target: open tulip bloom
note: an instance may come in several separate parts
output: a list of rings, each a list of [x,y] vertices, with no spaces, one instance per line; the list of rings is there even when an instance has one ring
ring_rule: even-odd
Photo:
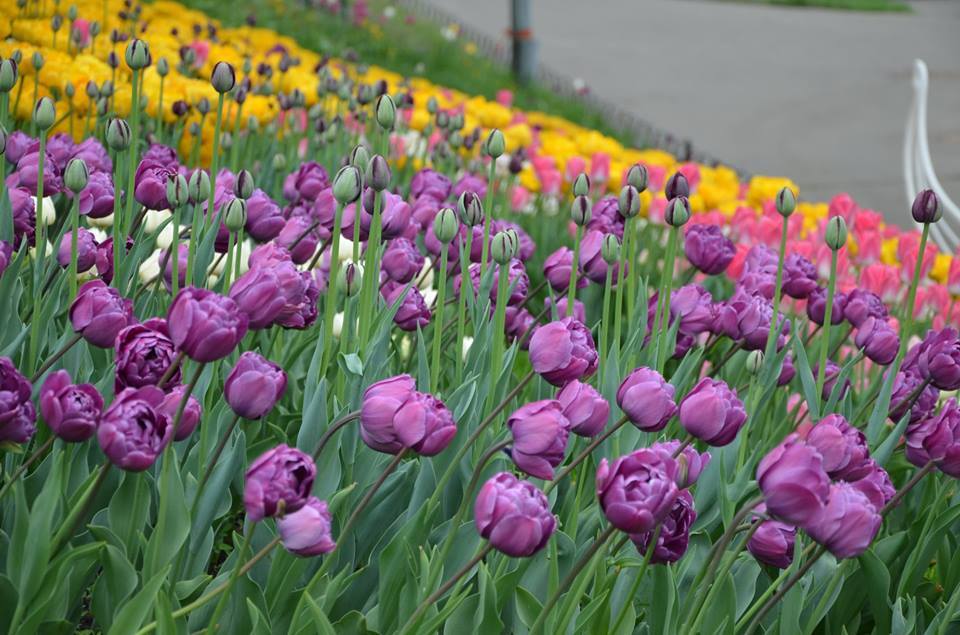
[[[12,2],[0,54],[0,508],[0,631],[131,633],[569,633],[953,632],[960,606],[955,478],[960,478],[960,259],[932,246],[930,228],[943,215],[936,192],[922,191],[908,213],[919,227],[907,231],[841,193],[826,203],[804,201],[789,179],[757,175],[745,180],[723,163],[685,161],[658,147],[639,150],[565,119],[516,107],[507,89],[488,99],[461,89],[496,76],[453,28],[436,29],[401,8],[364,2],[287,3],[280,13],[255,0],[242,27],[231,3]],[[402,51],[406,33],[462,63],[460,91],[392,72],[348,49],[317,51],[296,42],[380,40]]]

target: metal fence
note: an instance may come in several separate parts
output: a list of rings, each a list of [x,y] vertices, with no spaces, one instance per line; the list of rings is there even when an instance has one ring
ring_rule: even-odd
[[[747,172],[696,148],[691,140],[662,129],[610,102],[592,94],[581,94],[575,89],[573,79],[539,62],[536,72],[536,81],[556,93],[583,102],[587,107],[603,116],[616,129],[623,130],[638,147],[653,147],[668,151],[682,161],[694,161],[708,165],[723,164],[732,167],[743,177],[750,176]],[[509,46],[502,41],[481,32],[464,23],[457,17],[425,0],[398,0],[400,4],[420,18],[435,23],[440,27],[455,23],[459,29],[459,37],[473,43],[483,55],[508,69],[511,63]],[[488,2],[497,0],[482,0]]]

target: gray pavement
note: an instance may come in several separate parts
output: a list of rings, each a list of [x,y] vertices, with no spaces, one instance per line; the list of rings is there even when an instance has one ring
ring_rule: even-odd
[[[534,36],[539,44],[539,61],[568,76],[583,78],[593,92],[667,130],[691,139],[697,147],[751,172],[791,176],[800,186],[803,199],[825,199],[840,191],[848,191],[864,206],[883,211],[889,220],[903,224],[908,221],[901,164],[904,125],[912,96],[911,72],[914,58],[924,58],[930,70],[929,135],[934,165],[945,189],[960,200],[960,0],[916,0],[914,14],[849,12],[700,0],[533,0]],[[510,0],[429,0],[476,29],[505,41]]]

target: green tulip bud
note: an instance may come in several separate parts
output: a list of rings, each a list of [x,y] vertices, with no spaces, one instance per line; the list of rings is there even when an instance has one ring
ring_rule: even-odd
[[[72,22],[76,20],[78,16],[78,10],[77,5],[73,4],[69,6],[67,14],[69,20]]]
[[[746,361],[746,370],[752,375],[757,375],[760,371],[763,365],[764,355],[761,350],[753,350],[748,355]]]
[[[56,119],[56,111],[53,100],[48,97],[42,97],[37,102],[33,110],[32,120],[39,130],[45,131],[52,127]]]
[[[463,138],[459,131],[455,131],[449,134],[448,141],[452,149],[459,149],[463,144]]]
[[[237,232],[244,228],[247,217],[247,208],[246,203],[243,199],[233,198],[226,203],[224,210],[224,223],[229,231],[233,232]]]
[[[349,164],[358,168],[359,169],[364,169],[370,163],[370,154],[366,147],[361,144],[357,144],[351,151],[349,157]]]
[[[7,93],[16,85],[18,78],[18,66],[17,62],[10,58],[0,60],[0,92]]]
[[[459,222],[456,214],[451,208],[444,208],[439,211],[435,217],[433,226],[435,234],[438,240],[445,244],[450,243],[456,236],[459,230]]]
[[[192,137],[199,137],[201,134],[201,128],[199,123],[194,121],[189,124],[188,128],[189,132]]]
[[[427,112],[432,115],[436,114],[439,107],[437,99],[433,96],[428,98],[426,106]]]
[[[281,171],[286,167],[287,163],[286,156],[282,153],[278,153],[273,156],[272,162],[272,166],[275,171]]]
[[[361,194],[362,184],[360,170],[351,164],[340,169],[334,178],[333,187],[333,193],[335,198],[342,206],[357,200]]]
[[[0,127],[0,159],[4,154],[7,141],[7,134],[1,125]]]
[[[622,188],[618,200],[618,206],[619,214],[624,218],[632,218],[639,214],[640,208],[640,198],[639,193],[636,187],[628,184]]]
[[[505,151],[505,139],[503,133],[498,129],[493,129],[490,132],[486,140],[484,148],[487,155],[495,159],[502,155]]]
[[[450,118],[448,113],[445,111],[438,111],[435,116],[437,127],[441,129],[441,130],[445,130],[449,125]]]
[[[85,188],[88,182],[89,174],[87,166],[84,160],[80,158],[73,158],[67,164],[64,172],[64,176],[63,180],[64,184],[73,194],[77,194]]]
[[[188,184],[189,201],[194,204],[199,203],[204,201],[208,201],[211,187],[210,178],[207,172],[200,169],[196,169],[191,173]]]
[[[205,97],[201,97],[198,101],[196,106],[198,111],[202,116],[206,116],[210,112],[211,106],[210,101]]]
[[[458,211],[461,221],[467,226],[472,227],[480,224],[484,222],[484,213],[482,204],[480,198],[475,192],[469,191],[465,191],[460,196],[458,200]]]
[[[179,173],[169,178],[166,185],[166,194],[171,209],[176,209],[182,207],[188,202],[190,195],[188,182],[185,176]]]
[[[216,63],[211,74],[211,84],[218,93],[226,93],[233,89],[236,83],[236,75],[235,70],[231,64],[222,61]]]
[[[63,17],[59,14],[54,14],[51,19],[50,25],[52,32],[57,33],[62,26],[63,22]]]
[[[111,97],[113,93],[114,89],[114,83],[110,80],[105,80],[100,87],[99,92],[99,96],[104,97]]]
[[[512,238],[505,232],[498,232],[493,238],[491,242],[490,253],[493,260],[500,265],[506,265],[512,260],[515,254],[514,249],[514,244]]]
[[[64,93],[67,98],[72,99],[75,95],[75,91],[76,93],[75,87],[73,83],[69,81],[67,81],[64,86]]]
[[[97,37],[101,32],[101,23],[98,21],[92,21],[89,26],[89,32],[92,38]]]
[[[244,169],[238,172],[235,180],[234,191],[235,196],[245,200],[251,197],[255,188],[254,179],[252,175],[249,171]]]
[[[232,134],[228,131],[222,131],[220,139],[221,139],[220,144],[221,148],[225,150],[229,150],[232,146],[233,142]]]
[[[150,62],[150,55],[149,48],[146,42],[138,38],[133,38],[128,44],[125,51],[125,61],[128,67],[132,70],[140,70],[147,67]]]
[[[590,189],[590,178],[584,173],[580,173],[573,182],[572,191],[575,196],[588,196]]]
[[[390,168],[385,158],[380,155],[373,155],[367,165],[365,176],[366,183],[376,191],[384,191],[389,185],[392,177]]]
[[[619,239],[615,234],[605,234],[601,247],[601,255],[603,259],[608,266],[612,266],[620,260],[621,246]]]
[[[665,219],[668,224],[674,227],[681,227],[688,222],[691,213],[690,209],[689,200],[684,196],[679,196],[670,200],[665,211]]]
[[[35,51],[32,56],[31,61],[33,66],[35,70],[39,71],[43,68],[45,61],[43,55],[39,51]]]
[[[844,219],[840,216],[834,216],[829,219],[826,227],[825,236],[825,242],[832,250],[836,251],[840,249],[846,244],[847,238],[847,227]]]
[[[95,81],[89,80],[86,85],[85,90],[86,96],[91,100],[96,100],[100,95],[99,88]]]
[[[156,67],[157,74],[161,77],[164,77],[169,74],[170,68],[169,63],[165,57],[160,57],[157,62]]]
[[[577,195],[574,199],[571,206],[571,218],[578,226],[583,227],[590,221],[592,214],[591,203],[588,197],[584,195]]]
[[[376,120],[380,127],[385,130],[392,130],[396,119],[396,104],[390,95],[384,94],[379,97],[376,104]]]
[[[793,214],[796,208],[797,202],[796,195],[792,189],[788,187],[782,187],[776,195],[775,203],[778,213],[785,218]]]
[[[106,133],[106,140],[109,147],[115,151],[119,152],[127,149],[131,142],[131,131],[129,125],[125,120],[118,118],[113,118],[108,122]]]
[[[352,297],[358,294],[362,285],[362,278],[363,274],[360,265],[352,262],[346,262],[339,272],[337,279],[337,285],[339,292],[343,294],[347,297]]]
[[[252,64],[252,60],[250,56],[246,56],[243,61],[242,66],[242,71],[245,75],[249,75],[252,72],[253,68]]]

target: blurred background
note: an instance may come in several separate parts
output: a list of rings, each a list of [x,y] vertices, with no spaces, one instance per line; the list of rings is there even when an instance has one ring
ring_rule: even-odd
[[[454,16],[463,28],[508,57],[512,51],[513,4],[521,4],[519,38],[539,73],[567,78],[571,89],[601,99],[681,139],[689,139],[692,147],[746,172],[789,176],[799,185],[803,199],[825,200],[846,190],[863,206],[883,212],[888,220],[905,226],[910,221],[903,176],[904,130],[913,97],[912,75],[914,59],[924,59],[929,69],[928,136],[934,166],[945,190],[960,199],[960,0],[781,0],[737,2],[714,0],[419,0],[408,3],[442,21],[444,15]]]

